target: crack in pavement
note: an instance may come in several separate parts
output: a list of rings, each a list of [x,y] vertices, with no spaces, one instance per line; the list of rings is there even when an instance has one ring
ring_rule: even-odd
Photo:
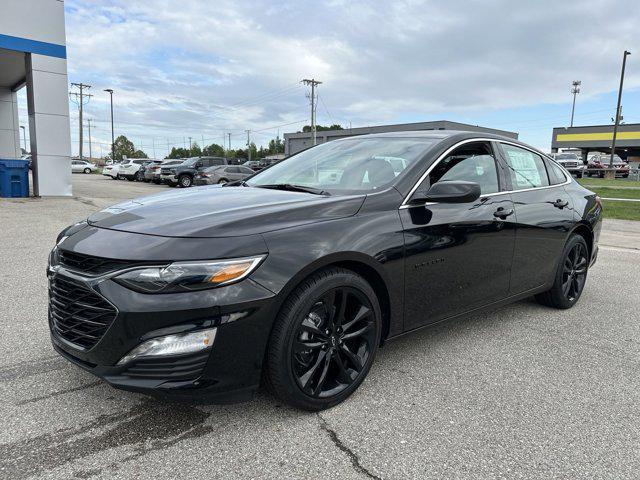
[[[325,431],[335,446],[344,453],[345,453],[350,460],[355,471],[364,475],[368,478],[378,480],[382,480],[382,478],[369,471],[367,468],[362,465],[359,456],[341,441],[334,429],[330,427],[327,421],[318,412],[317,415],[321,429]]]

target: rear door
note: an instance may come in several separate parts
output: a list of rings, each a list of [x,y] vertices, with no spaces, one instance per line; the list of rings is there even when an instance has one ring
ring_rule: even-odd
[[[522,293],[547,284],[552,280],[569,231],[573,224],[573,209],[572,201],[564,186],[569,180],[560,169],[560,179],[555,169],[550,173],[552,162],[536,152],[518,145],[500,142],[502,158],[509,173],[508,178],[515,210],[516,232],[514,257],[510,290],[512,294]]]
[[[425,191],[434,183],[450,180],[465,180],[478,183],[481,188],[481,199],[467,203],[433,203],[403,206],[400,210],[405,239],[405,331],[503,299],[508,296],[515,237],[513,204],[509,193],[503,192],[504,176],[490,142],[478,141],[464,144],[453,150],[433,166],[416,191]]]

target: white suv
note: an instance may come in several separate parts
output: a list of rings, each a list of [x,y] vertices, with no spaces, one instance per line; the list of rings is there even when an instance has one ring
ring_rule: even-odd
[[[118,178],[125,178],[130,181],[139,180],[138,176],[138,172],[142,164],[148,162],[148,159],[129,159],[120,164],[118,171]]]

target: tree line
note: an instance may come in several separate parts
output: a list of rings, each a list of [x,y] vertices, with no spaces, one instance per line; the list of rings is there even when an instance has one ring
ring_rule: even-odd
[[[271,139],[266,147],[263,146],[257,147],[255,143],[251,142],[248,148],[226,149],[221,145],[214,143],[202,147],[196,142],[192,143],[190,148],[178,147],[173,147],[166,158],[174,159],[205,156],[213,156],[231,158],[249,158],[249,150],[251,159],[259,159],[271,155],[280,154],[284,153],[284,143],[282,139],[278,137],[274,139]],[[114,146],[114,153],[113,158],[116,160],[121,160],[125,158],[149,158],[147,154],[141,149],[136,149],[134,144],[124,135],[120,135],[115,139]],[[316,131],[341,130],[344,128],[338,124],[334,124],[329,126],[316,125]],[[312,128],[308,125],[304,125],[302,132],[310,132]],[[111,153],[106,158],[112,159]]]

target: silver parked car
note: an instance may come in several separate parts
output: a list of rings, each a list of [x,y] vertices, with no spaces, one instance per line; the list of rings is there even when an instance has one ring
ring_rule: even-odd
[[[221,184],[234,181],[243,180],[254,174],[256,172],[248,167],[241,165],[222,165],[207,168],[197,173],[194,179],[194,185],[209,185],[218,183]]]
[[[87,174],[91,173],[96,170],[96,166],[89,162],[82,160],[71,160],[71,169],[72,173],[83,173]]]

